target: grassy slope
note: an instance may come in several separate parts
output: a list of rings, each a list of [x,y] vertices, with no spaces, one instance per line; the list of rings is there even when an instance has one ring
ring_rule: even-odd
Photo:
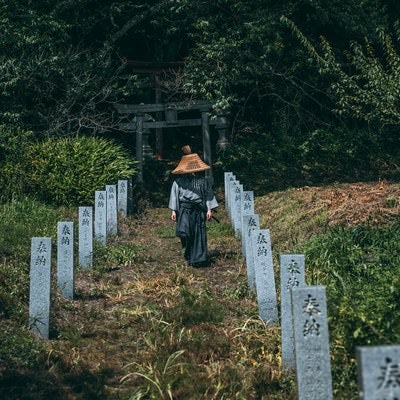
[[[366,345],[394,344],[400,342],[399,316],[400,312],[399,292],[400,287],[400,226],[398,219],[400,212],[400,185],[379,182],[368,184],[364,183],[340,185],[325,187],[308,187],[273,193],[257,200],[256,207],[261,216],[262,225],[270,227],[275,257],[280,253],[300,252],[306,254],[306,280],[308,284],[321,284],[327,286],[327,293],[331,352],[335,394],[336,399],[358,399],[356,383],[357,370],[355,356],[357,346]]]
[[[219,214],[222,224],[209,223],[209,245],[214,257],[213,268],[191,269],[183,263],[180,248],[166,209],[149,209],[145,215],[124,221],[121,236],[104,251],[98,251],[97,267],[92,273],[80,272],[77,277],[77,297],[74,302],[56,298],[53,316],[52,340],[37,350],[39,362],[34,368],[2,363],[0,354],[0,398],[51,399],[288,399],[296,398],[293,377],[282,374],[280,367],[280,333],[278,327],[266,327],[259,319],[254,295],[247,292],[247,278],[240,252],[240,243],[232,237],[226,216],[222,209]],[[271,229],[275,255],[300,249],[312,235],[325,232],[330,226],[389,221],[398,215],[399,185],[370,185],[296,189],[272,194],[256,200],[256,211],[260,214],[262,225]],[[2,326],[12,325],[16,338],[22,337],[20,330],[7,318]],[[349,359],[342,355],[340,361]]]

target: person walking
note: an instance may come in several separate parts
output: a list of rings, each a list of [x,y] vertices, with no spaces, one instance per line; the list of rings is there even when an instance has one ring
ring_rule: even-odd
[[[176,235],[180,238],[184,252],[184,257],[188,264],[194,267],[209,266],[210,262],[207,245],[206,221],[210,221],[213,215],[213,211],[218,205],[217,201],[213,193],[211,186],[205,176],[205,172],[211,167],[202,161],[198,154],[192,152],[189,144],[182,147],[183,155],[178,165],[171,173],[177,176],[172,185],[169,202],[169,207],[171,210],[171,218],[176,224]]]

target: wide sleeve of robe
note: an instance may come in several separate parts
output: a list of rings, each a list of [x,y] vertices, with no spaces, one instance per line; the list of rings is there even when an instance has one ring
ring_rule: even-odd
[[[173,210],[174,211],[178,211],[179,207],[179,188],[176,182],[174,181],[172,185],[170,194],[169,203],[169,209]]]
[[[206,186],[206,205],[208,210],[212,210],[218,207],[218,203],[215,197],[211,186],[207,183]]]
[[[208,200],[206,201],[207,209],[211,210],[216,208],[218,207],[218,203],[214,195],[213,198],[210,200]]]

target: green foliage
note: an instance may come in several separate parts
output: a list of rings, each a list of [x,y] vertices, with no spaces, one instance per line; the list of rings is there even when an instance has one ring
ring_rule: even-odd
[[[250,292],[247,279],[240,282],[239,281],[236,287],[230,288],[224,291],[224,295],[228,298],[234,300],[238,300],[246,298],[249,294]]]
[[[363,181],[373,179],[377,176],[389,178],[396,178],[399,174],[399,170],[395,168],[385,168],[382,163],[388,156],[388,151],[382,149],[384,142],[378,133],[356,128],[355,129],[343,128],[338,127],[334,129],[321,128],[311,132],[299,146],[297,152],[298,157],[301,164],[301,174],[305,183],[310,182],[332,182],[344,180],[347,181]],[[394,154],[392,160],[394,163],[397,158]]]
[[[108,45],[104,35],[94,35],[103,41],[92,40],[94,32],[90,30],[96,22],[86,13],[76,12],[76,5],[72,3],[55,5],[45,0],[33,2],[16,1],[12,3],[4,0],[0,2],[0,21],[4,30],[0,42],[0,71],[2,78],[0,85],[1,122],[12,122],[41,133],[62,135],[80,132],[96,132],[114,128],[118,124],[113,115],[111,105],[137,89],[135,76],[121,77],[121,60],[113,57],[113,49]],[[99,8],[104,12],[104,7],[109,10],[109,5],[99,3]],[[93,12],[93,7],[87,7],[89,12]],[[79,29],[80,35],[75,36]]]
[[[143,192],[138,194],[138,195],[147,200],[151,205],[156,206],[164,207],[168,200],[172,182],[170,172],[172,167],[165,162],[154,159],[146,158],[145,161],[143,175]]]
[[[0,255],[3,261],[0,265],[0,316],[7,317],[21,318],[22,319],[26,317],[26,311],[25,307],[29,290],[29,267],[28,263],[32,237],[43,236],[56,237],[56,232],[57,222],[61,217],[61,211],[49,207],[29,199],[19,200],[0,206],[0,231],[6,233],[0,236]]]
[[[241,181],[253,182],[253,189],[259,193],[264,193],[270,189],[283,187],[289,184],[294,184],[299,182],[301,178],[301,158],[299,158],[295,146],[295,142],[291,143],[288,135],[275,136],[269,133],[259,132],[245,135],[235,144],[230,146],[225,152],[219,154],[217,167],[222,166],[227,170],[231,170],[238,174]]]
[[[65,1],[55,4],[47,0],[9,2],[4,0],[0,4],[3,34],[0,40],[1,105],[0,121],[17,124],[39,135],[63,136],[84,133],[116,132],[121,121],[112,106],[118,102],[152,102],[154,96],[124,64],[126,58],[160,62],[185,60],[185,72],[167,73],[161,77],[164,99],[209,99],[217,111],[230,109],[233,123],[232,142],[241,137],[248,139],[249,128],[255,135],[271,132],[264,139],[269,141],[268,152],[279,155],[273,157],[272,180],[279,183],[286,175],[291,175],[293,159],[289,154],[309,133],[337,124],[338,118],[331,114],[332,98],[326,94],[332,78],[318,76],[316,65],[310,62],[308,52],[297,44],[279,20],[282,14],[288,16],[312,42],[323,34],[334,49],[344,49],[350,40],[359,40],[378,26],[388,27],[395,5],[380,0],[348,1],[344,8],[342,0],[293,1],[228,0],[198,2],[183,0],[176,2],[134,0],[98,1],[95,8],[90,2],[83,2],[78,11],[75,2]],[[149,173],[145,180],[145,190],[151,191],[156,202],[165,202],[168,183],[160,164],[148,165]],[[396,75],[385,82],[384,67],[380,72],[375,98],[378,102],[380,86],[395,86]],[[386,37],[384,45],[394,64],[396,54]],[[396,102],[389,96],[380,100],[389,108]],[[12,182],[24,185],[17,168]],[[371,34],[371,42],[374,46],[379,35]],[[290,176],[290,184],[298,177]],[[363,59],[370,61],[366,52]]]
[[[45,347],[42,341],[37,340],[28,330],[16,325],[12,322],[2,320],[2,328],[0,331],[0,366],[5,366],[10,370],[14,368],[29,368],[33,369],[39,367],[39,363],[43,362],[42,357],[45,352]]]
[[[192,36],[196,39],[196,45],[189,56],[186,71],[187,77],[186,90],[200,98],[206,98],[214,102],[218,109],[228,108],[233,105],[239,105],[243,113],[257,118],[257,122],[267,123],[266,118],[274,118],[270,111],[280,112],[276,124],[286,113],[293,122],[301,117],[301,122],[313,126],[312,118],[319,119],[317,111],[323,109],[326,101],[317,86],[325,86],[322,80],[315,78],[315,70],[310,67],[307,56],[286,34],[278,19],[283,14],[289,16],[307,32],[311,37],[316,38],[323,32],[340,46],[351,37],[366,33],[377,24],[387,24],[387,16],[382,10],[382,6],[371,0],[364,1],[361,7],[357,0],[348,1],[344,8],[341,0],[331,1],[319,0],[305,3],[287,0],[281,2],[252,0],[248,1],[232,1],[226,0],[196,4],[189,0],[181,3],[194,16]]]
[[[20,200],[15,200],[6,204],[0,205],[0,229],[3,233],[0,237],[0,254],[1,258],[0,269],[0,317],[2,328],[0,334],[0,370],[4,367],[9,371],[16,369],[34,369],[45,362],[41,359],[47,356],[43,342],[34,337],[27,329],[27,307],[29,292],[29,256],[31,248],[31,238],[35,236],[44,236],[55,237],[56,233],[57,222],[63,217],[63,210],[57,210],[27,198]]]
[[[119,244],[107,245],[105,246],[96,242],[95,242],[94,246],[93,257],[93,271],[100,275],[113,269],[130,266],[134,263],[138,256],[139,250],[138,246],[131,244]]]
[[[233,232],[232,225],[230,224],[221,223],[223,222],[218,223],[212,219],[207,225],[207,234],[210,239],[213,238],[219,238],[228,237],[232,236]],[[218,218],[218,214],[214,211],[215,217]]]
[[[161,238],[174,238],[176,237],[176,233],[175,226],[171,226],[163,226],[156,229],[157,235]]]
[[[8,233],[0,236],[0,254],[4,256],[16,256],[21,260],[26,260],[26,255],[30,253],[31,237],[46,236],[55,236],[57,227],[57,222],[62,214],[62,210],[58,210],[28,198],[21,200],[16,200],[0,206],[0,221],[1,231]]]
[[[315,236],[296,250],[305,252],[306,258],[306,275],[308,283],[326,285],[327,291],[331,349],[333,365],[335,389],[338,398],[349,398],[350,394],[356,396],[356,376],[355,347],[361,345],[374,345],[398,343],[400,339],[399,321],[397,317],[400,311],[399,293],[400,281],[398,277],[400,273],[399,261],[400,255],[400,224],[394,224],[390,226],[377,228],[360,226],[352,229],[334,228],[324,234]]]
[[[50,138],[31,147],[28,157],[29,170],[27,171],[31,189],[39,198],[51,203],[77,206],[79,204],[93,204],[93,191],[102,189],[107,184],[116,184],[118,179],[130,178],[136,171],[134,167],[135,164],[122,148],[109,140],[91,137],[60,138]]]
[[[180,302],[174,309],[170,311],[171,315],[174,320],[178,320],[185,326],[195,325],[207,322],[217,323],[222,321],[224,317],[224,311],[222,305],[220,305],[208,290],[204,290],[197,292],[190,291],[185,287],[183,287],[180,293],[181,297]]]
[[[184,4],[198,17],[193,22],[196,45],[189,55],[185,71],[186,89],[193,97],[210,99],[217,111],[229,109],[234,123],[230,140],[236,145],[228,155],[220,157],[220,165],[256,181],[263,190],[291,185],[306,184],[387,174],[388,169],[381,160],[388,160],[392,167],[398,164],[398,157],[391,149],[399,146],[398,134],[385,132],[384,138],[376,140],[379,130],[344,114],[332,113],[337,98],[331,89],[337,82],[336,71],[347,72],[348,61],[336,56],[337,51],[348,47],[349,40],[361,40],[368,34],[373,45],[381,40],[375,30],[377,26],[389,26],[390,6],[385,2],[351,0],[344,7],[341,0],[328,1],[324,0],[302,2],[290,1],[277,2],[252,0],[248,1],[222,1],[195,6],[189,0]],[[386,108],[396,104],[396,73],[385,81],[385,65],[375,86],[375,100],[386,104]],[[287,15],[281,19],[296,33],[302,44],[298,45],[280,20],[281,15]],[[312,45],[322,34],[325,38],[322,55]],[[318,69],[329,62],[331,74],[318,75]],[[394,47],[385,39],[387,52],[395,59]],[[371,113],[380,113],[378,108],[371,103],[364,106]],[[381,89],[391,86],[393,91],[386,93],[392,103],[382,98],[384,94]],[[376,63],[372,63],[365,57],[364,68],[376,68]],[[348,93],[348,100],[353,101],[352,93]],[[360,73],[360,84],[366,81]],[[338,169],[329,165],[332,160]],[[299,154],[299,148],[307,154]]]
[[[331,43],[323,36],[320,42],[320,49],[317,49],[292,21],[282,16],[281,21],[289,27],[319,67],[319,72],[332,77],[331,89],[336,99],[336,112],[340,115],[346,115],[370,123],[376,122],[379,126],[392,125],[398,126],[400,122],[400,110],[398,101],[400,70],[400,56],[397,49],[399,44],[394,42],[392,37],[379,27],[377,31],[377,51],[372,41],[365,36],[363,45],[356,41],[352,40],[350,50],[346,51],[347,63],[341,61]],[[396,41],[398,42],[400,37],[399,32],[396,32]],[[347,65],[350,61],[351,68]]]
[[[21,197],[25,190],[27,182],[26,178],[24,157],[31,140],[32,140],[32,133],[21,129],[17,126],[5,125],[0,125],[0,186],[2,189],[0,197],[0,200],[4,201],[8,201],[16,197]]]
[[[244,135],[226,150],[218,154],[215,165],[216,175],[223,176],[223,170],[235,171],[241,181],[253,182],[253,189],[261,194],[273,190],[294,186],[358,180],[363,181],[377,178],[398,179],[400,171],[397,165],[400,160],[395,150],[400,141],[392,135],[384,137],[377,132],[359,128],[335,127],[324,127],[302,134],[282,133],[278,135],[267,132],[252,133]]]

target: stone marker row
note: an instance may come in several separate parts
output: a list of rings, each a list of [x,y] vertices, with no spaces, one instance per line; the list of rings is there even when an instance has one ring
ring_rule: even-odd
[[[43,338],[47,339],[49,334],[50,299],[51,287],[51,261],[52,249],[51,238],[45,237],[34,237],[31,243],[30,291],[29,300],[29,325],[33,331]],[[118,185],[107,185],[105,191],[95,191],[95,198],[94,237],[102,244],[106,244],[107,235],[117,235],[117,218],[118,212],[123,216],[127,216],[127,208],[128,180],[119,180]],[[74,295],[74,223],[69,221],[58,222],[57,231],[57,286],[63,296],[73,299]],[[84,268],[92,267],[93,260],[93,207],[79,207],[78,231],[79,257],[79,265]]]
[[[248,287],[257,291],[257,295],[260,317],[266,322],[272,324],[278,323],[278,317],[277,302],[272,257],[272,251],[269,230],[260,229],[259,216],[254,213],[254,195],[253,191],[245,191],[239,182],[232,173],[228,172],[224,175],[225,194],[226,194],[225,202],[236,236],[242,240],[242,251],[247,267]]]
[[[303,366],[296,369],[298,386],[299,400],[332,399],[332,391],[329,346],[329,339],[326,310],[325,287],[309,287],[305,285],[304,264],[304,255],[281,255],[280,263],[281,269],[281,303],[282,345],[282,364],[285,369],[295,369],[296,364]],[[228,195],[225,200],[228,204],[229,214],[233,224],[236,236],[242,239],[243,256],[247,265],[248,286],[256,291],[260,318],[270,325],[279,323],[270,233],[269,229],[260,229],[259,216],[254,213],[254,193],[249,191],[243,191],[243,187],[231,173],[227,173],[225,180]]]
[[[303,400],[333,399],[329,344],[329,338],[325,286],[307,286],[305,282],[305,264],[304,255],[298,254],[280,255],[281,308],[282,362],[283,368],[296,371],[298,390],[298,399]],[[260,318],[271,324],[278,323],[278,317],[270,235],[269,229],[260,229],[258,214],[254,214],[254,201],[253,192],[243,191],[243,187],[230,171],[225,176],[225,204],[236,236],[242,239],[242,252],[246,262],[249,288],[256,289]],[[359,376],[360,398],[367,400],[400,400],[400,346],[372,346],[357,348],[357,358],[359,366]]]

